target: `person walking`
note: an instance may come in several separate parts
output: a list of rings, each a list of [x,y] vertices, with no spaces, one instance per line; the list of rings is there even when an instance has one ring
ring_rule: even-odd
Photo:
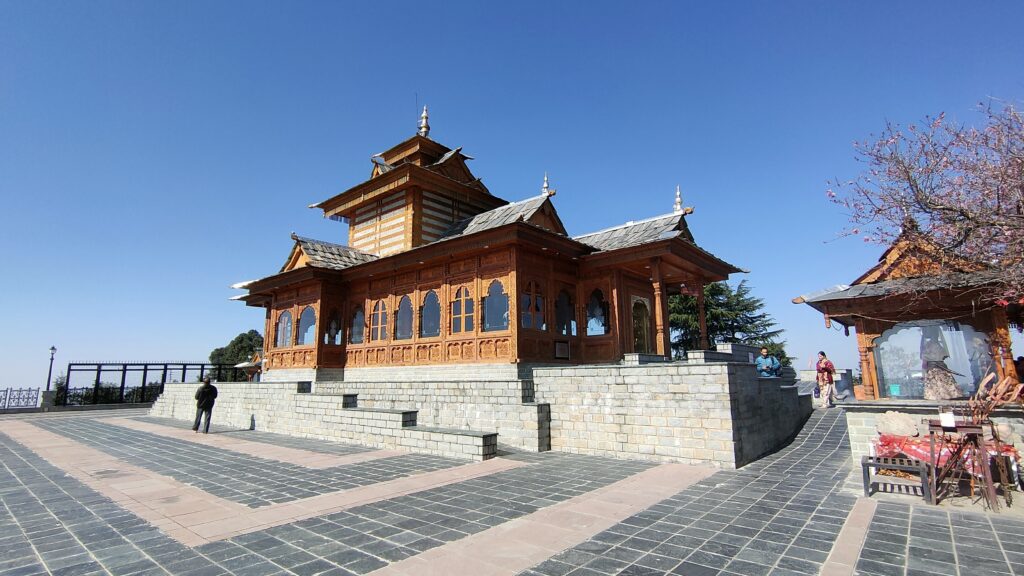
[[[192,428],[194,432],[198,432],[203,414],[205,413],[205,424],[203,432],[208,434],[214,404],[217,397],[217,388],[211,384],[211,378],[208,376],[204,376],[202,385],[197,390],[195,394],[197,409],[194,424]]]
[[[835,367],[823,351],[819,351],[816,367],[817,375],[817,384],[820,392],[821,408],[828,408],[834,405],[834,379]]]

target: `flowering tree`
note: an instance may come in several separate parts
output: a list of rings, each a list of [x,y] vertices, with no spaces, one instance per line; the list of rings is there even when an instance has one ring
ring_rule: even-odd
[[[967,261],[979,267],[1001,269],[1002,283],[988,295],[1002,305],[1012,302],[1024,303],[1024,269],[1021,264],[1024,253],[1024,117],[1010,104],[998,110],[989,105],[980,107],[986,122],[981,128],[957,126],[942,115],[930,118],[921,126],[909,125],[904,128],[890,123],[875,141],[855,142],[856,158],[865,164],[865,171],[854,180],[834,183],[827,196],[849,211],[851,226],[844,233],[863,236],[865,241],[890,244],[910,221],[917,226],[907,230],[936,246],[944,265]]]

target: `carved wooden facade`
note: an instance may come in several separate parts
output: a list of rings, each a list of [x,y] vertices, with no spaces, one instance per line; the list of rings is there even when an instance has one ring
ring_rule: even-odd
[[[794,303],[807,303],[824,314],[826,327],[836,322],[845,327],[848,335],[851,326],[855,329],[863,384],[857,395],[870,400],[886,396],[880,388],[882,373],[879,365],[878,343],[886,332],[914,322],[931,320],[954,321],[984,335],[992,367],[998,376],[1017,378],[1011,348],[1011,341],[1005,309],[993,303],[987,296],[987,290],[997,279],[998,273],[940,255],[925,242],[911,235],[916,230],[911,227],[880,258],[877,264],[858,278],[847,288],[794,299]]]
[[[248,294],[238,299],[267,309],[264,370],[474,363],[596,363],[616,361],[629,352],[670,355],[667,296],[684,288],[699,293],[704,283],[721,280],[739,270],[696,246],[685,223],[686,210],[576,238],[568,237],[548,194],[512,203],[493,196],[469,170],[460,149],[451,150],[420,134],[375,157],[370,180],[314,206],[329,217],[349,222],[348,246],[293,236],[294,246],[279,274],[246,284]],[[316,318],[314,327],[299,322],[308,308]]]

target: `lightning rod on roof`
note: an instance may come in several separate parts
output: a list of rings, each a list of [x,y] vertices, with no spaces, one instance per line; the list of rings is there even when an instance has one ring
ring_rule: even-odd
[[[429,134],[430,128],[428,121],[428,109],[426,105],[423,108],[420,118],[417,134],[426,138]]]

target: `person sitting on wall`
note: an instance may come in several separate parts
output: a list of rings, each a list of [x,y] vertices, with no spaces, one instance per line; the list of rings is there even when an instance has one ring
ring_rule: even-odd
[[[203,415],[205,414],[205,422],[204,433],[208,433],[214,404],[217,397],[217,388],[211,384],[211,378],[208,376],[204,376],[202,385],[197,390],[195,394],[195,398],[197,406],[196,417],[192,428],[194,432],[198,432]]]
[[[755,369],[760,377],[778,377],[781,369],[781,365],[778,359],[770,354],[766,347],[762,347],[760,351],[760,355],[755,361]]]

